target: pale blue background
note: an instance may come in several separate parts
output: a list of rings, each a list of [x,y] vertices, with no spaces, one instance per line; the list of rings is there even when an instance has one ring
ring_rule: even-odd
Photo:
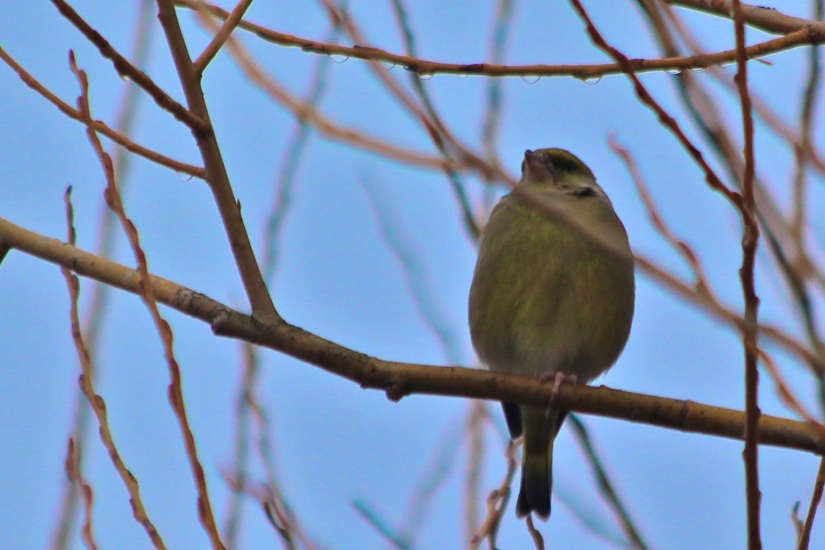
[[[433,283],[433,297],[460,338],[461,364],[473,365],[464,308],[475,256],[443,174],[394,164],[313,135],[301,166],[273,287],[277,308],[291,322],[341,344],[384,359],[440,364],[449,362],[415,307],[401,268],[383,239],[361,181],[380,186],[399,211],[398,226],[409,232]],[[349,501],[360,498],[401,526],[407,502],[439,445],[464,421],[468,403],[459,399],[413,396],[398,403],[317,369],[267,350],[259,389],[273,420],[277,460],[284,491],[310,536],[327,548],[385,548],[388,544],[358,516]],[[650,112],[636,102],[625,76],[610,76],[591,86],[570,78],[545,78],[532,85],[518,78],[506,79],[500,155],[514,174],[525,149],[560,145],[580,155],[593,169],[624,221],[634,247],[686,276],[689,271],[652,230],[623,165],[605,144],[610,131],[635,154],[656,201],[674,229],[696,248],[718,293],[730,304],[739,305],[739,221],[724,199],[708,191],[701,174]],[[3,548],[42,548],[48,544],[57,507],[78,368],[69,332],[67,292],[58,267],[13,251],[0,266],[0,539]],[[647,541],[655,548],[743,548],[746,541],[742,443],[596,418],[585,419]],[[116,291],[100,354],[98,391],[106,399],[117,447],[140,482],[146,508],[169,548],[205,548],[209,544],[196,519],[195,493],[177,427],[166,399],[168,377],[159,340],[139,299]],[[30,90],[4,65],[0,70],[0,216],[42,234],[64,239],[63,189],[73,184],[79,247],[92,250],[104,181],[83,129]],[[738,336],[639,276],[635,327],[624,355],[603,382],[612,387],[742,409],[743,359]],[[201,180],[185,181],[171,171],[134,157],[125,207],[137,226],[153,272],[228,303],[244,304],[244,296],[211,195]],[[290,115],[248,84],[226,54],[218,55],[202,81],[224,156],[252,238],[258,248],[287,139],[295,125]],[[239,382],[239,343],[214,337],[206,325],[164,308],[173,329],[190,418],[220,524],[229,496],[219,472],[231,462],[234,399]],[[0,45],[63,100],[73,103],[79,91],[66,62],[70,47],[90,77],[94,117],[111,121],[125,83],[50,3],[0,2]],[[322,111],[332,119],[416,150],[435,152],[427,136],[378,86],[361,60],[334,65]],[[517,4],[507,63],[573,63],[606,61],[590,44],[577,17],[565,2],[522,2]],[[423,58],[477,63],[487,57],[494,3],[415,2],[410,12]],[[812,455],[763,447],[760,454],[765,548],[791,548],[795,541],[789,510],[798,499],[806,510],[818,463]],[[554,517],[541,527],[550,548],[603,548],[606,544],[584,528],[563,501],[583,506],[609,524],[585,462],[566,429],[557,442]],[[86,471],[95,492],[94,525],[100,548],[149,548],[148,538],[131,516],[126,493],[93,431]],[[452,130],[471,143],[478,143],[485,98],[484,79],[437,76],[426,83]],[[797,50],[769,57],[773,65],[751,64],[752,86],[789,121],[796,121],[808,51]],[[588,3],[596,22],[611,42],[633,57],[658,55],[633,2]],[[249,11],[249,19],[297,36],[322,38],[330,25],[316,3],[257,1]],[[134,140],[179,159],[200,163],[190,134],[145,97]],[[418,537],[419,548],[462,547],[461,478],[454,475],[436,500],[433,514]],[[261,63],[296,94],[304,94],[316,56],[265,44],[240,32]],[[135,13],[133,2],[76,1],[73,6],[121,52],[128,52]],[[792,166],[790,150],[757,125],[758,170],[787,203]],[[771,266],[763,249],[758,276],[762,318],[801,335],[782,284],[763,268]],[[403,51],[388,3],[352,0],[351,9],[373,43],[393,51]],[[158,26],[154,25],[148,73],[176,98],[183,98]],[[732,48],[732,23],[706,15],[686,16],[711,50]],[[280,545],[252,502],[244,522],[243,548],[271,548]],[[663,105],[682,120],[670,75],[652,74],[642,78]],[[529,548],[527,534],[509,509],[499,538],[500,548]],[[499,439],[491,432],[483,492],[496,487],[503,472]],[[811,381],[801,366],[779,354],[783,371],[813,407]],[[789,416],[763,375],[760,400],[764,412]],[[179,13],[194,54],[207,40],[186,9]],[[823,181],[816,178],[811,189],[811,213],[821,212]],[[735,98],[721,91],[729,122],[741,120]],[[807,17],[807,1],[781,3],[784,12]],[[116,259],[133,266],[131,254],[120,236]],[[820,518],[811,548],[825,544]],[[823,239],[822,218],[813,217],[814,237]],[[82,280],[83,297],[89,297],[91,284]],[[749,30],[750,42],[768,38]],[[392,73],[408,84],[399,66]]]

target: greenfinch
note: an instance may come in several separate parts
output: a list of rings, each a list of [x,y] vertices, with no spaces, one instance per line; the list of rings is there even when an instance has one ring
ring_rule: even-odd
[[[631,329],[635,297],[634,263],[625,229],[591,170],[578,158],[564,149],[550,148],[526,152],[522,164],[522,176],[518,185],[495,206],[480,236],[478,256],[469,296],[469,325],[473,345],[481,362],[493,371],[543,378],[564,376],[586,384],[610,368],[623,350]],[[505,417],[512,439],[523,437],[522,477],[516,508],[518,518],[533,513],[546,521],[551,511],[553,441],[567,413],[556,407],[551,400],[546,408],[503,403]]]

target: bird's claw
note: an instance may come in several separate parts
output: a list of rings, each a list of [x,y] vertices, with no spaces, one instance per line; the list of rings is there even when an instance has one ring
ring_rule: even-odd
[[[551,393],[550,404],[557,398],[561,384],[568,382],[575,386],[577,383],[577,376],[574,374],[567,374],[560,372],[551,372],[550,371],[543,373],[540,377],[540,381],[545,382],[553,380],[553,388]]]

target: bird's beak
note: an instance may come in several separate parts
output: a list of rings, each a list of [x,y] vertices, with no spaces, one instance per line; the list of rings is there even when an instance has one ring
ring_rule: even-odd
[[[524,157],[526,172],[533,176],[531,179],[538,181],[553,179],[554,175],[540,154],[530,150],[526,150]]]

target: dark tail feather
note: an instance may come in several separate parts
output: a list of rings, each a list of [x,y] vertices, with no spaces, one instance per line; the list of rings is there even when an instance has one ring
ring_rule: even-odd
[[[506,403],[502,402],[502,407],[508,429],[512,440],[515,440],[522,436],[522,430],[521,407],[516,403]]]
[[[560,412],[552,408],[548,410],[534,407],[522,407],[523,443],[523,460],[521,485],[516,507],[516,513],[518,517],[523,517],[533,513],[545,520],[549,518],[551,510],[552,474],[552,461],[553,443],[560,417]]]

